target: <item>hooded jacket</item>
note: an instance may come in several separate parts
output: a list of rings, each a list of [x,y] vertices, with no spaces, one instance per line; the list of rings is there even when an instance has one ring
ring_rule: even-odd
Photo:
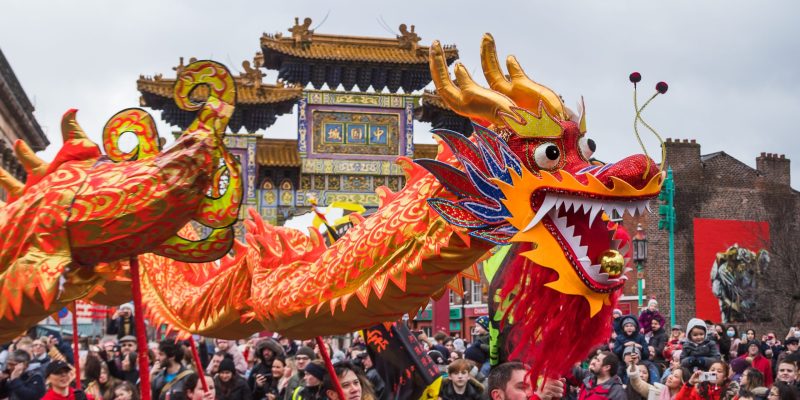
[[[650,356],[647,343],[644,336],[639,331],[640,327],[636,318],[631,315],[621,317],[620,325],[620,331],[616,337],[613,350],[620,360],[623,360],[623,353],[626,343],[633,342],[642,347],[638,348],[641,352],[641,360],[648,360]],[[633,333],[629,335],[625,333],[624,326],[629,323],[631,323],[636,327]]]
[[[688,323],[686,331],[686,339],[683,344],[683,349],[680,356],[681,366],[691,370],[695,367],[706,370],[710,367],[713,362],[720,360],[720,354],[716,343],[711,339],[706,336],[700,343],[693,342],[689,334],[693,328],[700,328],[706,331],[706,327],[705,322],[697,318],[693,318]]]
[[[266,338],[257,343],[255,350],[255,356],[258,361],[253,367],[247,380],[247,384],[253,389],[253,398],[257,400],[266,396],[269,384],[272,379],[272,365],[277,355],[281,355],[285,356],[284,348],[277,342],[270,338]],[[267,378],[267,382],[264,387],[257,387],[255,380],[258,375],[265,375]],[[266,349],[272,350],[273,355],[270,359],[265,359],[262,352]],[[280,377],[276,377],[278,380]]]
[[[602,384],[598,385],[596,377],[591,374],[584,379],[578,399],[581,400],[599,400],[603,399],[618,400],[626,400],[627,396],[625,390],[619,377],[615,375]]]

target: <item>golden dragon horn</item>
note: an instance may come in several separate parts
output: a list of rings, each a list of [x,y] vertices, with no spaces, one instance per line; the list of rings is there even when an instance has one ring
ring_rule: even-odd
[[[504,120],[500,116],[500,112],[513,116],[518,115],[513,110],[514,102],[503,94],[482,87],[473,80],[464,66],[459,63],[454,67],[456,82],[451,80],[443,50],[439,42],[435,40],[430,47],[429,62],[432,79],[439,95],[448,107],[458,114],[470,118],[487,121],[497,126],[505,126]]]
[[[87,135],[81,127],[76,121],[76,117],[77,109],[70,109],[63,115],[61,123],[61,129],[63,141],[66,142],[73,139],[88,139]]]
[[[23,166],[27,173],[40,176],[44,175],[48,168],[49,164],[40,159],[26,143],[21,140],[17,140],[14,145],[13,149],[17,158]]]
[[[10,195],[14,196],[18,196],[22,193],[24,188],[24,184],[18,180],[4,169],[0,166],[0,186],[7,191]]]
[[[502,73],[499,63],[494,39],[491,34],[485,33],[482,40],[481,49],[481,62],[483,71],[491,89],[501,93],[512,99],[518,107],[537,113],[541,102],[550,114],[562,120],[569,119],[566,109],[560,97],[553,91],[545,86],[535,82],[527,76],[514,56],[508,56],[507,63],[509,78]]]

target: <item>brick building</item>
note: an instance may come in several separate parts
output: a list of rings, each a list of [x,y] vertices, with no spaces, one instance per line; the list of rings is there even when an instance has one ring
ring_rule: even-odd
[[[16,140],[23,139],[35,151],[40,151],[46,148],[49,142],[33,114],[34,108],[4,55],[0,50],[0,166],[21,182],[25,181],[25,171],[14,155],[13,150],[13,145]],[[0,201],[7,197],[5,191],[0,187]]]
[[[792,244],[799,241],[800,193],[790,187],[790,161],[783,155],[762,153],[756,159],[755,169],[723,152],[701,155],[701,145],[694,140],[666,140],[666,165],[673,169],[675,185],[676,230],[675,235],[675,281],[676,323],[684,325],[688,319],[700,314],[698,293],[711,292],[704,280],[710,265],[705,261],[698,263],[696,253],[702,249],[698,243],[710,240],[724,240],[719,238],[695,237],[702,224],[743,224],[745,234],[756,224],[768,224],[768,233],[755,236],[764,237],[763,245],[773,254],[769,267],[759,279],[758,295],[763,295],[760,306],[771,307],[777,316],[759,321],[735,322],[740,328],[775,329],[780,332],[798,321],[796,290],[800,285],[792,271],[796,267],[791,263],[798,258]],[[626,216],[624,223],[632,233],[638,222],[642,224],[648,240],[648,258],[643,276],[645,280],[645,307],[648,298],[655,297],[659,302],[659,308],[667,320],[669,315],[669,277],[668,232],[658,230],[658,200],[654,200],[650,206],[654,213],[635,218]],[[635,271],[625,289],[624,303],[632,310],[636,309],[636,276]],[[721,322],[720,318],[707,317],[712,321]]]

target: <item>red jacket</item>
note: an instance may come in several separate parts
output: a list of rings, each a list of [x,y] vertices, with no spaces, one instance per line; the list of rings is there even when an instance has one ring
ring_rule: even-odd
[[[752,367],[760,371],[764,376],[764,386],[771,387],[773,383],[773,377],[772,366],[770,360],[760,354],[758,354],[751,363]],[[745,354],[737,358],[744,360],[749,356]]]
[[[75,388],[69,387],[69,392],[67,396],[64,396],[56,392],[51,388],[45,394],[40,400],[93,400],[91,396],[87,396],[83,391],[78,391],[76,397],[76,393]]]
[[[721,387],[714,385],[709,386],[708,394],[707,398],[702,397],[698,391],[697,387],[685,384],[678,393],[674,399],[675,400],[720,400],[721,396]]]

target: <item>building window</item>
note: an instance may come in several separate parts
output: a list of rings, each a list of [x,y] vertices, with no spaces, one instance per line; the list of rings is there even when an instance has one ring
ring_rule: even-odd
[[[482,304],[482,282],[477,282],[471,281],[471,285],[470,296],[471,304],[477,305],[478,304]]]
[[[456,304],[456,296],[455,292],[451,289],[449,292],[449,304],[452,306]]]

